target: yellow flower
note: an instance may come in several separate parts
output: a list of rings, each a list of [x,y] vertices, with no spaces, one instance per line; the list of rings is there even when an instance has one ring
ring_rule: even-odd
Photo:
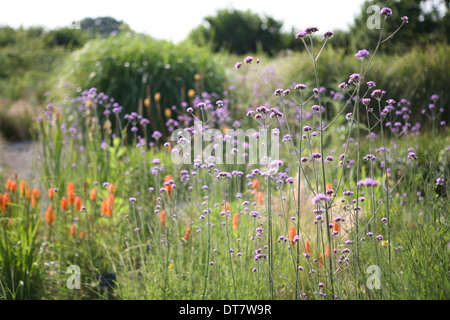
[[[166,118],[170,118],[172,116],[172,112],[170,108],[166,108],[164,111],[164,115],[165,113]]]
[[[387,240],[385,240],[381,242],[382,246],[388,246],[389,245],[389,241]]]
[[[167,267],[170,269],[174,268],[173,267],[173,264],[171,264]]]

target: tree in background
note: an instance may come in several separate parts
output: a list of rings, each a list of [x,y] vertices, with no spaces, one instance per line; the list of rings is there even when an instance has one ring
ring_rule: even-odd
[[[370,29],[367,24],[368,19],[375,13],[371,10],[368,10],[369,6],[388,7],[392,9],[392,15],[389,19],[390,23],[386,24],[384,34],[386,36],[394,32],[401,23],[401,16],[409,16],[408,28],[403,28],[401,32],[395,35],[395,41],[391,42],[388,46],[382,46],[382,50],[387,52],[402,51],[406,51],[416,45],[424,46],[430,43],[448,43],[449,37],[450,22],[449,11],[450,0],[384,0],[382,3],[376,0],[367,0],[361,8],[361,12],[354,22],[350,29],[351,39],[351,43],[353,51],[363,48],[375,48],[379,34],[379,29],[376,28]],[[397,24],[392,21],[398,22]]]
[[[239,54],[243,54],[260,51],[260,50],[272,55],[276,54],[282,47],[282,35],[281,33],[282,23],[268,16],[262,18],[248,10],[246,11],[223,9],[217,11],[216,15],[204,18],[205,23],[196,28],[189,34],[188,39],[200,46],[205,45],[210,45],[214,51],[227,50],[232,53]]]
[[[123,22],[115,19],[111,17],[98,17],[96,18],[85,18],[80,21],[80,26],[82,31],[88,32],[92,36],[108,36],[120,34],[122,30],[126,29],[130,30],[130,28]]]
[[[43,38],[44,45],[50,48],[57,46],[62,46],[68,49],[74,49],[82,47],[89,38],[87,33],[79,29],[65,27],[63,28],[48,31]]]

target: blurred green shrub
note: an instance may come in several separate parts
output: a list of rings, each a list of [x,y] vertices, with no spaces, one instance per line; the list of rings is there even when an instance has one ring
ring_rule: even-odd
[[[176,45],[170,42],[162,41],[157,41],[148,36],[137,34],[123,34],[111,37],[91,40],[81,49],[72,53],[65,61],[59,71],[55,73],[53,80],[57,86],[63,86],[67,82],[86,90],[93,87],[111,97],[124,108],[122,114],[137,112],[150,119],[154,130],[158,130],[164,133],[165,123],[168,119],[161,115],[168,108],[176,105],[178,109],[183,101],[189,102],[189,90],[195,90],[196,94],[206,91],[221,94],[223,89],[224,74],[223,67],[208,49],[185,42]]]
[[[224,50],[237,54],[247,54],[251,52],[263,52],[273,55],[282,50],[282,34],[281,30],[283,23],[269,16],[261,17],[249,10],[245,11],[224,9],[219,9],[215,16],[208,16],[204,18],[204,23],[191,31],[188,37],[192,42],[198,45],[210,45],[216,52]]]
[[[385,100],[392,98],[398,101],[403,98],[411,102],[412,115],[411,121],[424,121],[420,111],[429,106],[431,95],[436,94],[440,97],[438,107],[445,108],[441,120],[450,120],[450,113],[447,107],[450,102],[450,93],[447,88],[450,81],[449,48],[447,44],[435,44],[424,48],[415,47],[403,54],[376,54],[366,78],[375,82],[377,87],[387,92]],[[356,59],[353,54],[346,54],[344,49],[335,49],[327,46],[319,59],[318,64],[320,84],[328,89],[338,91],[339,82],[347,81],[350,74],[359,72],[360,66],[360,60]],[[277,64],[280,76],[286,86],[291,85],[293,81],[306,84],[311,88],[315,87],[313,68],[312,64],[306,52],[296,52],[282,58]],[[332,45],[333,38],[329,41]],[[366,48],[371,52],[370,48]]]

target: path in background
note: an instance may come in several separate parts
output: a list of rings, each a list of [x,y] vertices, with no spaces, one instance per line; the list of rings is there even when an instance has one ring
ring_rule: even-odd
[[[3,176],[5,179],[10,178],[14,178],[16,173],[20,179],[33,179],[36,173],[33,169],[33,155],[31,152],[32,149],[36,149],[36,145],[33,141],[15,142],[9,142],[0,137],[0,176]]]

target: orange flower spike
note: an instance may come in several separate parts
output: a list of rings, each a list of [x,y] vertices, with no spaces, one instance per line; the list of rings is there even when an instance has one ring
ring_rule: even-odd
[[[107,212],[106,208],[107,204],[105,200],[104,199],[101,203],[101,216],[102,216],[106,215],[106,210]]]
[[[55,189],[53,188],[49,188],[47,193],[48,197],[52,200],[54,198],[55,194]]]
[[[337,219],[333,219],[333,231],[339,231],[340,229],[340,227],[336,220]]]
[[[67,210],[68,206],[68,201],[66,197],[62,197],[60,204],[61,208],[63,211]]]
[[[327,183],[326,186],[326,194],[329,196],[333,196],[334,194],[334,189],[332,185],[333,184]]]
[[[165,210],[161,210],[160,217],[160,221],[163,228],[165,225],[165,221],[167,217],[166,212],[165,214]]]
[[[289,229],[288,233],[290,242],[293,243],[294,241],[294,239],[297,234],[295,226],[291,226]]]
[[[71,182],[70,181],[67,185],[66,191],[68,196],[69,196],[69,194],[73,193],[74,195],[75,191],[75,187],[73,183]]]
[[[82,205],[82,201],[81,197],[78,196],[74,198],[74,205],[77,212],[80,212],[81,210]]]
[[[172,193],[172,189],[173,189],[171,184],[167,182],[164,183],[166,191],[169,197],[171,197]]]
[[[113,209],[111,203],[108,201],[106,201],[105,204],[105,214],[106,216],[111,218],[113,215]]]
[[[11,201],[10,197],[8,193],[4,193],[2,197],[3,199],[3,206],[5,210],[8,208],[8,205]]]
[[[11,180],[10,186],[10,190],[8,191],[15,192],[17,191],[17,181]]]
[[[225,213],[228,211],[231,211],[231,206],[229,202],[226,202],[222,204],[222,212],[226,212]]]
[[[94,188],[90,190],[90,200],[95,202],[97,197],[97,190],[98,189]]]
[[[252,183],[252,187],[253,189],[257,189],[258,188],[260,184],[258,180],[257,179],[253,179]]]
[[[115,185],[111,184],[109,184],[107,188],[108,188],[108,192],[113,195],[115,195],[116,187]]]
[[[35,208],[36,204],[36,200],[37,201],[33,196],[31,199],[31,204],[32,208]]]
[[[40,190],[35,188],[34,188],[31,193],[31,197],[35,199],[39,199],[40,197]]]
[[[258,192],[257,195],[257,201],[258,205],[262,205],[264,200],[264,194],[262,192]]]
[[[69,192],[68,195],[68,204],[73,205],[75,200],[75,193],[73,192]]]
[[[325,254],[328,259],[329,257],[330,253],[329,250],[330,252],[328,244],[325,244]],[[331,249],[332,251],[332,246]]]
[[[25,196],[27,191],[28,191],[28,186],[26,181],[25,180],[21,180],[20,185],[20,189],[22,196]]]
[[[164,179],[164,186],[166,190],[169,197],[172,195],[173,186],[172,188],[173,182],[173,177],[170,173],[169,175],[166,175]]]
[[[311,254],[311,249],[310,242],[307,240],[305,243],[305,249],[307,253]]]
[[[47,223],[47,225],[52,225],[55,219],[55,215],[54,212],[53,207],[54,206],[50,205],[47,210],[45,215],[45,219]]]
[[[106,198],[106,199],[102,201],[101,206],[101,213],[102,217],[104,215],[110,217],[112,217],[113,213],[113,208],[114,196],[111,194],[109,194]]]
[[[107,196],[107,202],[109,210],[109,216],[112,217],[114,205],[114,196],[115,195],[111,194]]]
[[[76,229],[75,224],[72,224],[69,230],[69,235],[74,236],[76,233]]]
[[[238,221],[240,216],[239,213],[235,213],[233,217],[232,223],[233,229],[237,229],[238,227]]]
[[[5,185],[6,190],[8,191],[12,191],[11,189],[11,185],[13,181],[11,179],[7,179]]]
[[[85,231],[84,230],[80,230],[79,233],[79,238],[82,239],[83,239],[85,235]]]
[[[9,201],[10,201],[9,194],[5,193],[5,194],[0,193],[0,211],[5,211],[7,209]]]
[[[190,238],[190,236],[191,226],[188,226],[186,231],[184,235],[184,239],[187,240],[191,239]]]

